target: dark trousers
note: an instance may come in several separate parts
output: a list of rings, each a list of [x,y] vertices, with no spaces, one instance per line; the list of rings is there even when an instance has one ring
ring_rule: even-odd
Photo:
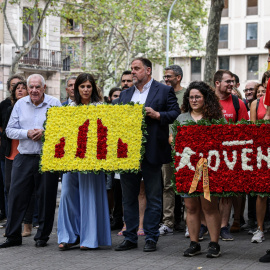
[[[5,162],[5,189],[7,197],[8,197],[9,192],[10,188],[11,180],[11,176],[12,168],[13,160],[7,159],[6,157]]]
[[[8,206],[8,199],[11,182],[11,177],[13,160],[7,159],[6,157],[5,162],[5,193],[7,206]],[[35,193],[33,192],[28,208],[25,215],[24,222],[26,224],[32,224],[33,215],[34,211],[35,203]],[[7,214],[8,212],[8,207],[5,208],[7,208]]]
[[[156,165],[150,164],[145,158],[141,165],[141,170],[138,174],[132,173],[125,173],[121,175],[121,181],[123,200],[124,216],[124,220],[126,224],[127,229],[123,232],[125,239],[130,241],[136,243],[138,238],[137,233],[137,229],[139,225],[139,211],[138,196],[140,191],[140,187],[142,176],[144,181],[146,198],[147,202],[146,208],[144,216],[143,228],[146,235],[145,240],[151,240],[157,243],[159,235],[159,223],[162,211],[162,195],[161,172],[161,165]]]
[[[254,196],[248,195],[248,220],[251,220],[255,222],[256,220],[256,202],[257,196]]]
[[[4,215],[6,215],[5,205],[5,201],[4,186],[4,180],[2,172],[1,163],[0,161],[0,171],[1,169],[0,174],[0,212]]]
[[[122,206],[122,190],[121,186],[120,179],[113,179],[113,187],[114,203],[113,218],[115,222],[122,222],[123,213]]]
[[[31,224],[33,223],[33,219],[35,204],[35,192],[33,192],[31,198],[30,202],[27,209],[26,213],[24,217],[24,224]]]
[[[11,176],[13,160],[7,159],[6,157],[5,162],[5,194],[6,202],[6,206],[7,216],[8,214],[8,199],[10,187],[11,181]]]
[[[53,226],[56,203],[56,199],[59,174],[45,173],[41,174],[38,172],[39,168],[39,163],[40,157],[32,155],[23,155],[19,154],[14,158],[11,177],[11,184],[9,194],[8,209],[9,207],[6,230],[6,236],[9,238],[21,238],[21,225],[32,196],[34,189],[35,189],[39,207],[38,212],[39,227],[33,240],[43,240],[48,241]]]

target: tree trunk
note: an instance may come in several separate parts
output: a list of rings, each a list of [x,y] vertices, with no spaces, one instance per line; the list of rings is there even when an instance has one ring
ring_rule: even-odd
[[[34,24],[34,35],[28,43],[23,46],[19,46],[14,36],[7,17],[6,14],[7,0],[5,0],[3,9],[4,19],[10,35],[16,47],[16,49],[20,51],[14,58],[12,61],[12,64],[10,70],[10,75],[15,75],[13,74],[17,73],[18,68],[20,59],[25,55],[29,53],[29,52],[35,44],[39,42],[39,36],[42,24],[44,19],[46,15],[46,13],[51,4],[52,0],[47,0],[46,2],[39,20],[38,19],[38,0],[35,1],[34,10],[34,14],[33,14],[36,19],[36,21]]]
[[[213,86],[213,77],[216,70],[217,54],[218,51],[219,35],[220,28],[221,14],[224,7],[224,0],[212,0],[208,22],[208,31],[207,35],[206,52],[205,60],[204,77],[204,81],[209,84]]]

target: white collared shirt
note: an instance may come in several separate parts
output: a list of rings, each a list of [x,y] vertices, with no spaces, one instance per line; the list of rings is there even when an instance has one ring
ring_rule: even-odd
[[[29,129],[44,129],[43,126],[44,122],[46,119],[46,114],[48,109],[53,106],[57,106],[60,107],[61,105],[60,101],[54,97],[44,94],[44,99],[42,103],[36,106],[32,102],[29,96],[19,99],[14,106],[6,130],[7,137],[11,139],[15,139],[19,140],[18,151],[22,154],[40,154],[42,146],[42,140],[34,141],[28,138],[27,134]]]
[[[131,101],[136,103],[139,102],[139,104],[145,104],[150,88],[153,81],[153,77],[149,82],[144,85],[142,91],[140,92],[135,85],[135,90],[131,99]]]

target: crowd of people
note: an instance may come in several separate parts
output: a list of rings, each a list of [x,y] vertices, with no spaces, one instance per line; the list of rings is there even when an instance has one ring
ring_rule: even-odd
[[[91,74],[85,73],[68,78],[66,82],[67,101],[61,104],[59,100],[46,94],[46,81],[40,74],[29,75],[26,82],[19,74],[9,78],[7,85],[11,95],[0,103],[1,149],[1,174],[4,190],[0,197],[1,220],[7,218],[4,224],[6,241],[0,244],[0,248],[22,245],[22,237],[31,235],[33,219],[38,226],[34,239],[36,247],[46,247],[53,226],[59,174],[48,172],[41,174],[39,170],[40,155],[42,146],[43,124],[46,119],[46,110],[53,106],[61,106],[98,105],[104,102],[114,105],[132,102],[144,104],[146,113],[146,134],[145,152],[139,173],[128,173],[107,175],[101,172],[97,174],[92,173],[68,172],[61,175],[62,185],[57,227],[59,250],[63,251],[79,244],[81,250],[95,249],[101,246],[111,246],[111,230],[120,230],[118,235],[124,235],[124,240],[115,247],[115,251],[123,251],[137,248],[138,236],[145,235],[144,253],[156,251],[159,236],[171,235],[176,231],[182,231],[190,240],[190,245],[182,255],[190,257],[201,253],[200,242],[208,231],[211,239],[206,256],[210,258],[215,258],[221,255],[219,240],[234,241],[232,233],[238,232],[243,229],[253,234],[251,242],[260,244],[264,239],[264,233],[270,220],[269,201],[267,197],[248,197],[248,221],[244,219],[246,196],[241,195],[227,198],[212,197],[211,203],[203,197],[190,197],[188,193],[182,196],[176,195],[171,184],[173,170],[170,165],[172,136],[171,125],[176,119],[182,124],[189,120],[212,119],[224,118],[236,122],[243,119],[254,121],[270,117],[269,100],[266,89],[270,74],[270,70],[264,73],[261,83],[248,82],[244,88],[245,98],[241,96],[239,79],[237,75],[228,70],[218,70],[213,77],[214,88],[201,81],[191,82],[187,88],[181,86],[183,72],[180,66],[172,65],[165,68],[164,81],[158,82],[152,78],[152,62],[146,58],[140,57],[133,60],[131,64],[131,71],[125,71],[121,77],[121,87],[115,87],[110,90],[108,97],[104,97]],[[263,262],[270,262],[270,250],[259,260]],[[229,223],[233,208],[233,224]],[[270,55],[270,41],[266,45]],[[23,233],[21,225],[24,220]]]

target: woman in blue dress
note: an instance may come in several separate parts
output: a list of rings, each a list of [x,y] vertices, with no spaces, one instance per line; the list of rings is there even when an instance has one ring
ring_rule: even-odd
[[[105,176],[102,172],[97,175],[93,173],[89,173],[85,174],[81,173],[74,173],[68,172],[63,175],[61,196],[59,209],[58,222],[58,241],[60,250],[66,250],[73,246],[80,244],[80,249],[84,250],[96,248],[100,246],[111,246],[111,237],[109,213],[107,196],[105,184]],[[82,105],[96,105],[101,103],[102,98],[97,89],[93,76],[87,73],[82,73],[77,77],[74,88],[75,101],[70,104],[71,106]]]

